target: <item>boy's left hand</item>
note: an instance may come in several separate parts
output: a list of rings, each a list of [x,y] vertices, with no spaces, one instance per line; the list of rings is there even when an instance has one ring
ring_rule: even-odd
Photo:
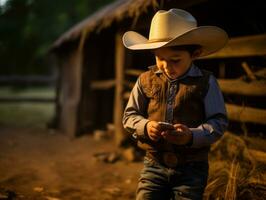
[[[185,145],[192,141],[192,133],[190,129],[185,125],[181,124],[174,124],[175,130],[163,131],[161,134],[163,138],[171,143],[178,145]]]

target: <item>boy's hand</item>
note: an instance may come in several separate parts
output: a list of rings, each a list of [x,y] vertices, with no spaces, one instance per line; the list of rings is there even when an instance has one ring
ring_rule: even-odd
[[[160,126],[158,123],[159,122],[153,121],[149,121],[146,126],[146,128],[149,138],[154,141],[158,141],[161,137],[161,133]]]
[[[192,141],[192,133],[189,128],[185,125],[181,124],[176,124],[174,125],[175,129],[174,131],[165,131],[161,134],[163,138],[171,143],[178,145],[185,145]]]

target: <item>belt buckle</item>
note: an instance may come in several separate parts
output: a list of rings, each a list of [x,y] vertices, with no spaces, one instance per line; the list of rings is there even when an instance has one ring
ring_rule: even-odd
[[[163,153],[163,161],[166,166],[172,168],[176,167],[178,163],[178,159],[175,153],[171,152],[167,152]]]

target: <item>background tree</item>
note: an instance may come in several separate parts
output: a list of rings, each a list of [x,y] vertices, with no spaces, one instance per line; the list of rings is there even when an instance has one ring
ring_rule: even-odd
[[[50,74],[52,70],[45,61],[45,56],[50,45],[65,31],[78,22],[94,12],[101,7],[113,1],[114,0],[31,0],[8,0],[5,4],[0,6],[0,74],[4,75],[17,74]]]

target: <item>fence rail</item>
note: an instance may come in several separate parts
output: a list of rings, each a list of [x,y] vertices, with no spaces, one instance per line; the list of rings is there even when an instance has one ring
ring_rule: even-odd
[[[12,75],[10,76],[0,76],[0,87],[9,86],[55,86],[56,82],[56,77],[54,76],[28,76]],[[56,97],[51,97],[35,96],[37,95],[31,96],[6,96],[6,94],[3,98],[0,93],[0,103],[55,103],[56,101]]]
[[[0,86],[9,85],[15,86],[18,85],[27,85],[36,84],[47,85],[51,85],[56,83],[56,77],[52,76],[25,76],[15,75],[11,75],[9,76],[0,76]]]

